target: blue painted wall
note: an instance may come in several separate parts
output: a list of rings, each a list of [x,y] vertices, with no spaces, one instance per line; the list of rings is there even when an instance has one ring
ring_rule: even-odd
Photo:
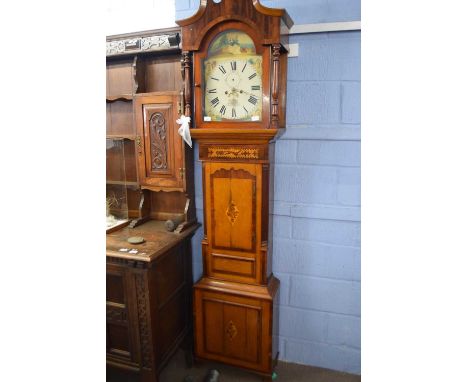
[[[273,269],[275,274],[281,281],[280,304],[275,308],[281,310],[278,338],[282,360],[360,374],[360,32],[336,32],[290,36],[290,43],[299,43],[299,57],[289,59],[288,80],[287,131],[276,144],[275,179],[274,239]],[[267,6],[286,8],[296,24],[360,20],[360,4],[358,0],[274,0],[261,2]],[[176,18],[184,18],[193,14],[198,7],[198,0],[176,0]],[[202,229],[194,237],[194,275],[197,280],[202,274],[201,247]],[[198,220],[203,222],[201,175],[201,164],[197,160],[195,169]],[[198,159],[198,145],[195,154]]]

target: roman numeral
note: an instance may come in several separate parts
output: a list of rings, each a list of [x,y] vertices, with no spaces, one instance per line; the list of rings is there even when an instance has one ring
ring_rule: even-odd
[[[211,101],[212,106],[215,107],[219,104],[219,100],[217,96],[216,98],[215,98],[212,100]]]
[[[209,77],[214,80],[219,81],[219,79],[214,77]]]
[[[246,106],[243,106],[243,108],[247,114],[249,114],[248,110],[244,107]]]
[[[232,71],[235,71],[236,69],[236,61],[232,61],[234,62],[231,62],[231,67]]]
[[[208,91],[208,92],[213,94],[216,93],[217,93],[217,89],[211,89],[209,90]]]
[[[260,85],[255,85],[251,86],[251,89],[254,90],[260,90]]]
[[[225,68],[221,65],[220,64],[219,69],[223,74],[226,74],[226,72]]]
[[[224,115],[226,111],[226,107],[223,105],[220,110],[220,112],[223,116]]]
[[[252,75],[248,77],[250,79],[248,80],[252,80],[255,76],[256,78],[256,75],[258,74],[254,73]]]
[[[253,105],[257,105],[256,104],[258,100],[258,99],[252,96],[251,95],[248,101],[249,102],[253,104]]]
[[[247,64],[247,62],[246,62],[242,70],[242,73],[245,69]]]
[[[235,118],[236,116],[236,112],[234,108],[232,108],[232,118]]]

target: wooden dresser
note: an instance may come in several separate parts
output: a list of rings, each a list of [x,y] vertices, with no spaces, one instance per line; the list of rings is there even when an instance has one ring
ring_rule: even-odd
[[[113,36],[107,40],[107,83],[106,102],[107,114],[106,147],[107,158],[106,195],[107,248],[106,255],[107,299],[106,303],[107,325],[107,366],[113,370],[128,371],[143,382],[157,382],[160,371],[181,344],[187,343],[187,351],[191,352],[192,328],[192,264],[190,240],[198,226],[195,215],[193,171],[193,150],[184,143],[177,131],[179,127],[176,122],[183,107],[183,85],[181,71],[178,29],[152,31],[142,34]],[[131,245],[127,240],[131,237],[143,237],[144,243]]]
[[[190,240],[197,226],[193,226],[180,234],[167,232],[162,221],[149,221],[135,228],[126,228],[107,235],[107,254],[106,277],[107,287],[106,306],[107,328],[107,365],[139,373],[141,381],[157,381],[157,375],[184,340],[187,351],[191,351],[190,343],[191,335],[191,321],[192,265]],[[146,243],[131,246],[127,241],[128,237],[135,235],[145,237]]]

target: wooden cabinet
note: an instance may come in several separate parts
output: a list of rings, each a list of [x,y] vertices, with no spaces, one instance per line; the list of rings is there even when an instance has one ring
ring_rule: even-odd
[[[176,122],[182,112],[183,104],[183,86],[180,60],[179,31],[176,27],[144,34],[112,36],[107,43],[106,131],[107,145],[107,162],[106,197],[112,201],[111,212],[119,217],[119,221],[128,220],[133,227],[150,219],[171,220],[179,232],[196,222],[193,177],[193,151],[183,141],[177,132],[179,127]]]
[[[142,381],[157,381],[158,374],[178,347],[185,339],[187,351],[191,352],[190,344],[191,330],[191,289],[192,283],[190,239],[197,227],[194,226],[180,234],[166,232],[162,222],[150,221],[134,229],[126,228],[108,235],[107,242],[107,293],[106,297],[107,365],[139,373]],[[140,247],[133,246],[137,253],[122,252],[120,248],[129,248],[127,237],[139,234],[148,240]]]
[[[145,95],[138,95],[135,99],[135,114],[137,130],[137,143],[139,180],[142,187],[157,190],[185,190],[184,174],[185,168],[184,141],[177,132],[179,126],[175,121],[179,118],[182,100],[179,92],[172,93],[166,92],[161,94]]]
[[[107,229],[106,274],[107,279],[106,328],[107,347],[106,360],[108,367],[137,374],[142,382],[157,382],[159,373],[180,345],[185,344],[187,351],[191,353],[192,326],[192,264],[190,240],[198,226],[196,222],[193,176],[193,153],[177,133],[181,101],[182,83],[178,31],[171,29],[140,35],[115,36],[107,41],[107,81],[106,192],[107,220],[119,223]],[[129,237],[143,237],[144,243],[129,244]]]

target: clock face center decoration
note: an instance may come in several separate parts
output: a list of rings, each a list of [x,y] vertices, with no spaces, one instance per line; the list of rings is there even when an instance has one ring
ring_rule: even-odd
[[[261,121],[262,111],[262,56],[256,54],[255,46],[251,38],[244,32],[233,30],[229,30],[219,34],[211,44],[204,62],[204,121],[213,121],[233,120],[238,121]]]

